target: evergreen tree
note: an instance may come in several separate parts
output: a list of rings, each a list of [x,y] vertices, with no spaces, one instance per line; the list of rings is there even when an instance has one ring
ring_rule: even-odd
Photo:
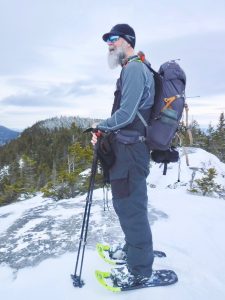
[[[37,189],[36,176],[36,161],[32,159],[28,156],[27,155],[23,155],[21,159],[21,178],[23,185],[23,189],[26,194],[32,193]]]
[[[217,126],[217,131],[224,134],[225,130],[225,122],[224,113],[223,111],[220,115],[219,120],[219,122]]]
[[[198,147],[204,147],[204,145],[206,142],[207,137],[206,137],[205,133],[201,130],[200,126],[196,120],[194,120],[190,123],[189,128],[189,132],[188,131],[186,127],[183,122],[180,126],[180,130],[179,131],[181,134],[182,141],[182,145],[186,146],[190,146],[190,141],[191,143],[191,138],[192,136],[193,142],[193,143],[191,146]],[[190,131],[191,135],[191,137],[190,138],[189,133]]]
[[[7,199],[8,202],[13,201],[20,197],[21,194],[32,193],[45,187],[55,189],[56,194],[60,192],[57,191],[57,184],[61,185],[60,190],[68,190],[67,196],[84,191],[85,181],[81,184],[77,184],[80,178],[76,173],[82,171],[89,167],[91,163],[92,149],[89,145],[90,143],[90,135],[83,133],[83,129],[77,127],[75,123],[72,123],[71,127],[62,125],[56,126],[50,122],[51,127],[44,127],[41,121],[33,126],[23,131],[18,139],[14,140],[0,148],[0,170],[7,166],[9,174],[0,180],[0,200],[2,203]],[[68,156],[75,158],[72,174],[68,173]],[[73,152],[70,147],[77,143],[81,146],[76,145]]]
[[[215,168],[209,168],[209,169],[204,171],[204,176],[201,178],[194,181],[195,184],[190,191],[191,192],[198,192],[202,193],[203,196],[213,194],[214,192],[217,193],[221,191],[221,185],[217,184],[215,181],[215,179],[217,175]]]
[[[212,141],[214,149],[214,152],[213,152],[218,158],[224,162],[225,162],[225,123],[224,114],[223,111],[220,115],[217,127],[214,133],[213,132],[213,137]]]
[[[206,133],[206,142],[204,146],[204,149],[211,153],[215,153],[216,151],[216,149],[213,142],[213,138],[215,133],[215,130],[211,123],[208,126]]]

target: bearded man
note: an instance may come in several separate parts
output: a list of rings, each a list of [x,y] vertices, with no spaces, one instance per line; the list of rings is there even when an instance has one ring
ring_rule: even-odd
[[[133,286],[144,283],[150,279],[152,274],[153,254],[152,236],[148,218],[148,214],[147,205],[148,201],[146,179],[149,173],[149,161],[150,157],[149,150],[145,142],[145,127],[137,114],[139,112],[147,122],[154,99],[155,89],[153,75],[146,66],[134,52],[136,39],[134,29],[127,24],[117,24],[107,33],[103,35],[103,39],[108,45],[108,63],[110,68],[114,68],[120,65],[122,68],[120,77],[117,81],[117,85],[111,117],[99,123],[96,127],[99,131],[112,132],[113,138],[112,146],[116,157],[116,161],[109,171],[114,208],[125,236],[125,244],[112,246],[110,250],[111,259],[123,259],[127,263],[122,267],[113,269],[111,273],[114,283],[118,286],[128,285]],[[94,145],[97,140],[97,135],[93,133],[92,142]]]

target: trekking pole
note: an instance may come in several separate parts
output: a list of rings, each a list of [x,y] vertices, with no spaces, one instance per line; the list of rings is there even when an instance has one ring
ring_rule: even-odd
[[[177,183],[181,182],[180,181],[181,167],[181,161],[180,156],[179,154],[178,167],[178,178]],[[180,149],[182,145],[182,140],[181,136],[177,133],[176,132],[176,136],[178,140],[178,145]]]
[[[84,281],[81,278],[82,271],[84,258],[85,248],[86,246],[88,229],[90,214],[92,202],[92,198],[95,180],[95,176],[97,171],[97,165],[98,159],[97,152],[97,148],[98,140],[97,143],[94,147],[93,158],[91,170],[91,174],[89,182],[88,193],[87,192],[86,202],[83,219],[80,236],[79,245],[77,254],[77,258],[75,268],[74,274],[71,274],[71,279],[72,277],[74,287],[80,287],[80,288],[84,285]]]
[[[104,211],[106,211],[106,207],[107,208],[109,212],[109,201],[108,190],[108,186],[106,183],[103,187],[103,199]]]

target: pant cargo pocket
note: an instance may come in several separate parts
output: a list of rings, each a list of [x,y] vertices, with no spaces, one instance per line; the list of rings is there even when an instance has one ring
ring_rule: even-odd
[[[129,185],[128,178],[120,178],[122,179],[117,179],[111,180],[111,183],[112,195],[114,199],[123,198],[128,197],[130,193],[129,189]]]

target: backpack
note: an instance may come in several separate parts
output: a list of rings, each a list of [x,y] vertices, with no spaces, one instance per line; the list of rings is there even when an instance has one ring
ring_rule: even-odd
[[[158,72],[152,69],[150,63],[145,58],[144,53],[140,52],[138,54],[141,60],[149,69],[153,73],[155,84],[155,94],[154,101],[149,118],[149,122],[145,121],[140,112],[137,113],[138,117],[140,118],[146,129],[146,142],[151,151],[152,149],[151,156],[154,161],[164,163],[164,170],[163,174],[166,174],[167,163],[174,162],[179,160],[179,154],[175,155],[174,148],[171,150],[172,141],[175,136],[178,129],[185,105],[185,96],[186,76],[180,65],[173,60],[166,62],[160,66],[160,68]],[[177,160],[174,159],[175,156]]]

